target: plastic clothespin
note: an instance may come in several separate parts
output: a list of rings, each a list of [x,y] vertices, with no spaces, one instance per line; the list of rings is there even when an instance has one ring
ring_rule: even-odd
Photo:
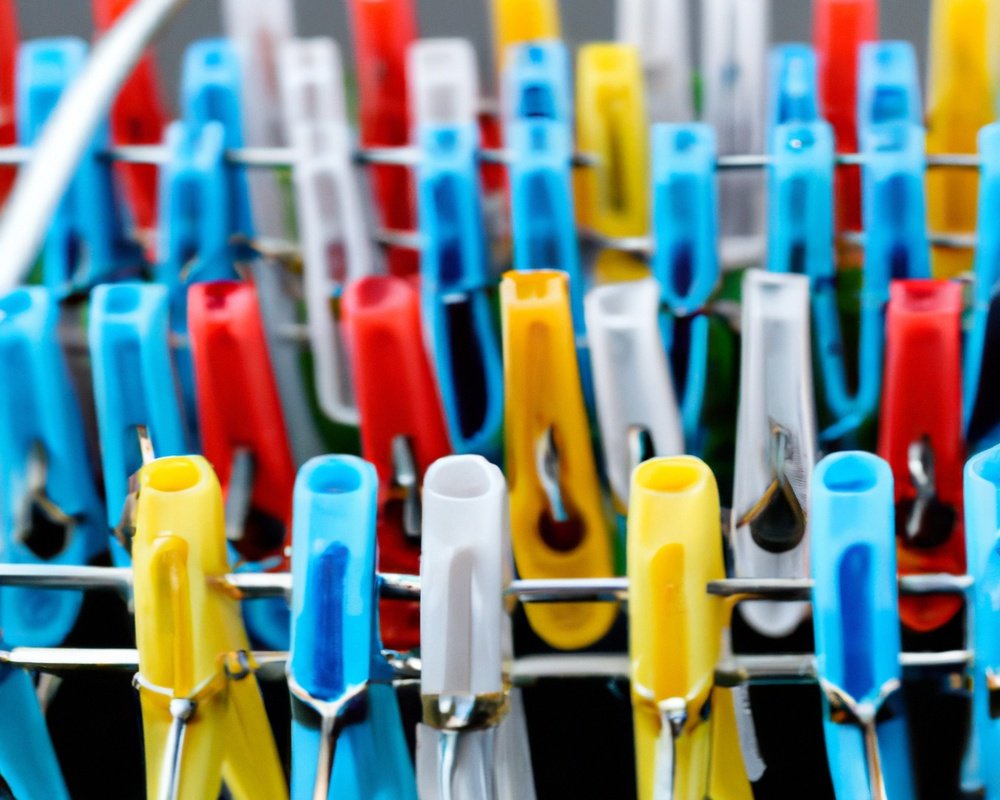
[[[91,296],[88,338],[92,366],[94,398],[100,439],[108,526],[111,531],[126,534],[119,527],[130,491],[130,478],[155,454],[161,456],[181,455],[189,451],[172,360],[169,333],[169,299],[166,287],[155,284],[124,283],[96,287]],[[128,543],[112,537],[112,556],[117,566],[129,566]]]
[[[538,270],[506,273],[501,284],[506,400],[506,468],[511,480],[511,524],[517,573],[524,578],[599,577],[613,575],[614,565],[609,527],[602,504],[578,369],[569,302],[568,277],[562,271]],[[539,604],[526,609],[528,620],[539,637],[558,649],[578,649],[594,643],[607,633],[619,613],[614,604]]]
[[[668,358],[663,346],[659,324],[660,288],[654,279],[646,279],[595,287],[588,292],[585,304],[597,412],[606,471],[618,512],[627,510],[632,469],[650,457],[679,455],[684,451],[682,423]]]
[[[257,667],[240,616],[239,594],[224,581],[229,569],[224,528],[222,492],[210,464],[200,456],[159,458],[140,470],[133,545],[134,599],[139,670],[135,678],[142,707],[148,797],[218,797],[223,779],[235,797],[284,799],[288,796],[282,769],[254,672]]]
[[[422,156],[416,171],[421,242],[422,312],[450,434],[456,453],[478,453],[498,462],[500,456],[503,415],[502,361],[490,290],[493,286],[485,234],[478,161],[479,129],[475,118],[479,95],[474,49],[468,41],[459,39],[432,39],[417,42],[409,52],[411,103],[416,120],[415,139]]]
[[[724,578],[719,499],[714,476],[703,462],[689,455],[647,460],[633,472],[628,521],[629,637],[638,793],[640,800],[666,797],[689,800],[711,797],[751,798],[735,741],[731,692],[714,688],[714,673],[729,616],[720,599],[706,593],[706,583]],[[719,782],[733,788],[720,794],[710,788]],[[732,744],[719,759],[719,743],[724,739]]]
[[[679,380],[684,437],[689,448],[696,448],[707,374],[709,319],[700,312],[707,304],[719,280],[717,225],[718,206],[715,171],[715,135],[711,127],[701,124],[679,125],[663,123],[653,126],[652,138],[653,160],[653,228],[654,246],[651,269],[660,286],[662,305],[667,313],[661,314],[661,327],[667,352],[672,353],[679,325],[687,325],[689,348],[686,374]]]
[[[80,162],[72,182],[52,218],[43,252],[43,279],[46,286],[62,296],[85,290],[98,283],[122,277],[128,270],[137,271],[142,259],[138,248],[127,239],[109,164],[102,156],[108,142],[107,126],[101,125]],[[22,45],[18,56],[17,77],[18,86],[17,119],[20,142],[27,147],[34,144],[47,120],[66,89],[83,68],[87,55],[87,45],[79,38],[35,40]]]
[[[1000,20],[995,11],[993,0],[937,0],[932,4],[927,97],[927,150],[928,154],[947,153],[975,153],[978,130],[997,119],[994,78],[991,74],[990,50],[995,44],[995,29]],[[957,233],[968,233],[975,229],[978,176],[970,170],[937,170],[927,173],[927,195],[929,220],[933,230]],[[935,248],[932,261],[934,277],[950,278],[969,271],[973,263],[973,251]]]
[[[196,283],[189,291],[188,320],[198,402],[198,414],[204,455],[214,465],[224,489],[227,506],[227,537],[240,557],[236,568],[252,571],[267,571],[287,568],[295,468],[276,382],[271,366],[256,291],[252,284],[233,282]],[[243,605],[251,632],[274,649],[288,646],[288,607],[281,599],[257,599]]]
[[[353,142],[344,95],[344,79],[339,48],[332,39],[319,38],[307,40],[292,40],[283,45],[279,62],[287,137],[295,151],[293,173],[296,204],[303,248],[303,265],[310,346],[312,351],[314,378],[321,408],[332,420],[346,424],[358,425],[358,413],[346,363],[339,305],[344,284],[373,273],[372,255],[363,211],[364,207],[353,163]]]
[[[732,522],[735,576],[740,577],[769,578],[804,578],[808,576],[809,537],[807,515],[810,478],[817,457],[809,315],[809,280],[804,276],[751,270],[744,273],[743,288],[741,383],[737,427]],[[758,602],[740,604],[741,614],[756,631],[772,637],[786,636],[796,629],[808,613],[808,603]]]
[[[16,104],[17,84],[17,65],[19,38],[17,18],[17,5],[15,0],[0,0],[0,59],[0,147],[13,146],[17,144]],[[0,207],[4,204],[16,178],[17,172],[11,169],[0,170]]]
[[[899,621],[893,522],[893,476],[888,464],[872,454],[848,451],[827,456],[818,465],[813,476],[810,505],[812,575],[815,582],[812,599],[818,673],[824,698],[824,724],[827,755],[836,795],[847,798],[914,798],[906,721],[902,713]],[[878,760],[869,757],[877,750]]]
[[[900,574],[939,573],[964,574],[965,556],[962,486],[964,455],[961,410],[961,342],[962,288],[958,283],[926,281],[894,281],[886,319],[887,337],[885,379],[880,415],[878,454],[889,462],[895,479],[897,557]],[[962,599],[951,595],[926,598],[904,598],[899,609],[904,625],[921,633],[942,626],[962,608]]]
[[[122,86],[112,107],[110,117],[112,134],[116,145],[152,145],[160,143],[167,123],[167,115],[163,101],[153,53],[146,51]],[[144,230],[153,230],[157,223],[157,167],[149,164],[120,164],[115,169],[123,179],[125,191],[137,225]],[[135,0],[93,0],[92,5],[96,30],[103,36],[131,6]]]
[[[769,59],[768,136],[767,146],[772,145],[775,127],[789,123],[812,123],[820,119],[817,85],[817,66],[815,53],[811,47],[801,44],[788,44],[773,47]]]
[[[534,41],[556,39],[560,38],[560,20],[558,0],[492,0],[491,5],[494,40],[494,55],[498,74],[502,73],[507,63],[513,46]]]
[[[0,383],[0,506],[3,515],[0,560],[7,563],[69,565],[85,565],[107,548],[107,533],[100,501],[93,481],[81,415],[73,385],[58,341],[59,305],[51,290],[40,287],[20,288],[0,299],[0,366],[7,379]],[[60,644],[74,627],[84,597],[77,591],[58,592],[7,586],[0,591],[0,622],[5,640],[13,645],[51,647]]]
[[[771,0],[706,0],[702,4],[702,42],[703,121],[717,130],[719,155],[763,153],[765,141],[766,54]],[[727,266],[740,267],[758,263],[764,254],[764,182],[762,176],[747,172],[732,172],[719,178],[721,251],[722,262]]]
[[[517,690],[511,690],[503,670],[513,655],[510,623],[502,594],[511,577],[510,550],[506,484],[501,470],[480,456],[466,455],[441,458],[429,468],[424,482],[423,549],[421,564],[421,691],[424,724],[418,728],[417,772],[421,798],[475,797],[534,798],[534,790],[524,722]],[[524,757],[519,759],[504,746],[511,737],[518,741]]]
[[[397,702],[391,682],[392,672],[382,657],[378,628],[375,531],[378,482],[373,465],[351,456],[326,456],[313,459],[301,468],[296,480],[292,572],[292,644],[288,674],[293,706],[292,741],[292,797],[298,800],[328,797],[349,800],[376,798],[416,800],[416,785]]]
[[[371,276],[347,285],[343,298],[344,323],[360,417],[362,454],[377,470],[380,485],[378,523],[379,571],[412,574],[418,571],[420,554],[420,489],[426,469],[437,459],[451,452],[441,403],[422,337],[419,289],[412,280],[390,276]],[[380,609],[382,637],[388,647],[403,651],[419,644],[419,604],[415,602],[384,601]]]
[[[878,40],[878,0],[815,0],[813,14],[813,39],[818,59],[819,94],[823,115],[831,124],[838,153],[852,153],[858,150],[857,100],[860,47],[863,43]],[[838,231],[855,231],[861,229],[861,168],[854,166],[840,166],[836,172],[836,222]]]
[[[355,50],[361,144],[367,147],[399,147],[409,144],[410,122],[406,70],[407,51],[418,36],[417,14],[414,0],[349,0],[348,5]],[[409,167],[383,164],[369,167],[375,201],[381,224],[391,230],[411,231],[417,223],[412,182]],[[392,275],[414,275],[419,269],[418,253],[394,247],[388,254],[388,268]]]
[[[689,9],[686,0],[618,0],[616,4],[616,39],[639,49],[650,120],[656,122],[688,122],[694,118],[694,82],[690,49]]]

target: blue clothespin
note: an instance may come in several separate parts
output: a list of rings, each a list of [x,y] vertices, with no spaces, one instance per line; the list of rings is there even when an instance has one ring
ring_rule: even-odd
[[[419,41],[410,51],[410,86],[415,98],[416,138],[422,155],[416,174],[421,241],[421,285],[423,319],[429,330],[432,355],[452,444],[457,453],[477,453],[496,461],[500,458],[503,417],[503,366],[489,290],[493,286],[486,244],[478,159],[479,133],[475,110],[479,96],[474,49],[469,42],[457,38]]]
[[[829,455],[818,464],[813,476],[809,518],[812,538],[813,612],[818,672],[824,699],[824,727],[829,766],[837,798],[873,798],[873,782],[882,782],[885,790],[878,796],[905,799],[914,797],[906,722],[902,706],[900,653],[901,647],[896,570],[893,478],[888,463],[870,453],[851,451]],[[865,734],[876,736],[881,769],[867,756]]]
[[[791,122],[811,122],[819,119],[819,105],[817,87],[817,66],[815,53],[812,47],[802,44],[787,44],[773,48],[769,57],[769,97],[768,118],[771,139],[775,127]]]
[[[107,534],[100,502],[93,482],[79,407],[58,339],[59,306],[52,291],[42,287],[20,288],[0,299],[0,372],[7,377],[0,384],[0,562],[30,564],[84,565],[106,548]],[[73,628],[82,604],[83,593],[9,587],[0,590],[0,624],[5,640],[15,645],[49,647],[59,645]]]
[[[656,124],[652,130],[653,178],[653,230],[654,244],[651,268],[660,285],[663,307],[661,326],[667,351],[675,358],[674,343],[680,340],[676,328],[682,324],[688,326],[687,374],[674,377],[681,389],[681,407],[685,440],[692,449],[697,447],[707,371],[709,320],[702,312],[718,282],[720,273],[717,246],[718,203],[715,171],[716,159],[715,133],[710,126],[702,124]]]
[[[141,252],[135,244],[127,239],[122,210],[113,182],[110,165],[102,156],[110,141],[106,124],[101,124],[79,164],[75,176],[52,218],[44,247],[42,276],[45,285],[62,296],[86,289],[99,282],[122,276],[129,268],[136,274],[142,263]],[[82,70],[87,58],[87,44],[79,38],[39,40],[23,44],[18,54],[17,75],[17,116],[19,140],[25,147],[35,144],[46,122],[68,86]]]
[[[143,445],[148,442],[152,450],[145,457],[181,455],[189,452],[170,352],[168,291],[165,286],[154,284],[123,283],[96,287],[91,296],[88,336],[92,367],[94,396],[101,447],[108,526],[113,531],[118,527],[129,491],[129,479],[144,463]],[[112,538],[112,556],[117,566],[128,566],[131,561],[123,543]]]
[[[313,459],[303,466],[297,476],[294,499],[292,642],[289,669],[289,684],[293,698],[292,763],[292,799],[311,800],[317,796],[348,800],[375,798],[416,800],[416,784],[391,679],[392,671],[382,656],[379,636],[375,530],[378,482],[374,466],[354,456],[326,456]],[[335,762],[330,749],[321,747],[322,737],[337,737]]]

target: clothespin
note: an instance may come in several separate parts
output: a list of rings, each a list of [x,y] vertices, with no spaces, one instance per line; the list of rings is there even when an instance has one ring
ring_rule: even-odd
[[[815,53],[811,47],[801,44],[787,44],[774,47],[769,55],[768,138],[767,145],[771,146],[776,126],[789,123],[812,123],[820,119],[817,85],[817,66]]]
[[[52,218],[43,253],[43,277],[45,285],[62,296],[87,289],[94,284],[122,277],[129,269],[137,270],[142,257],[133,243],[127,240],[109,165],[101,155],[108,143],[107,128],[102,124],[82,159],[71,184]],[[18,95],[17,121],[20,141],[25,147],[35,144],[41,130],[66,88],[82,69],[87,57],[87,45],[80,39],[64,38],[31,41],[20,46],[17,69]]]
[[[0,509],[3,515],[0,559],[6,563],[84,565],[106,549],[106,533],[100,501],[92,478],[83,425],[76,396],[58,340],[59,307],[53,291],[39,286],[16,290],[0,299],[0,364],[6,379],[0,383]],[[0,590],[0,624],[6,641],[16,645],[50,647],[60,644],[73,628],[82,604],[82,593],[73,591],[54,592],[20,587],[6,587]]]
[[[878,40],[878,0],[815,0],[813,14],[813,39],[818,59],[819,96],[824,118],[831,123],[838,152],[851,153],[858,151],[858,78],[861,44]],[[837,231],[856,231],[862,228],[861,205],[861,171],[857,166],[840,166],[836,172],[836,215]]]
[[[766,58],[770,0],[706,0],[702,10],[702,67],[703,121],[714,127],[718,137],[718,152],[722,155],[762,152],[765,142],[765,102]],[[763,254],[764,186],[762,176],[740,170],[724,175],[719,178],[721,250],[723,264],[743,267],[758,262]]]
[[[293,711],[292,736],[292,797],[298,800],[317,798],[416,798],[414,776],[389,668],[382,657],[378,626],[375,533],[378,480],[372,465],[350,455],[315,458],[302,467],[296,480],[292,572],[292,645],[288,673]]]
[[[588,337],[594,382],[597,416],[600,428],[605,467],[617,510],[623,514],[627,508],[632,469],[652,456],[669,456],[684,453],[684,442],[680,411],[659,326],[660,288],[654,279],[645,279],[595,287],[589,291],[585,301]]]
[[[418,36],[417,16],[414,0],[349,0],[348,5],[355,50],[361,144],[366,147],[401,146],[409,144],[410,122],[406,73],[406,53]],[[409,168],[397,165],[374,165],[369,168],[375,200],[381,224],[391,230],[412,231],[416,222],[415,204]],[[397,248],[388,252],[388,269],[393,276],[415,274],[419,268],[418,253]]]
[[[93,391],[101,443],[101,461],[105,489],[108,527],[115,534],[125,537],[129,532],[120,528],[130,491],[130,479],[142,465],[159,456],[181,455],[189,451],[172,361],[169,334],[169,301],[167,287],[154,284],[125,283],[98,286],[91,295],[88,337],[93,374]],[[129,566],[129,541],[113,537],[111,550],[116,566]]]
[[[495,461],[499,460],[503,417],[502,362],[490,291],[493,285],[485,233],[478,160],[479,129],[475,119],[479,95],[474,52],[470,43],[459,38],[418,41],[410,50],[410,86],[416,125],[415,138],[422,156],[416,171],[421,242],[421,282],[423,315],[450,435],[457,453],[477,452]]]
[[[717,744],[733,723],[731,692],[714,688],[714,672],[722,647],[723,632],[729,617],[720,599],[706,593],[706,583],[724,578],[719,499],[714,477],[705,463],[690,455],[647,460],[633,472],[628,519],[629,647],[636,749],[636,768],[639,800],[694,800],[706,797],[751,797],[738,753],[731,748],[723,758],[713,758],[718,752]],[[717,782],[726,783],[732,790],[721,795],[710,789]]]
[[[196,385],[202,446],[205,457],[214,465],[225,493],[227,537],[241,558],[238,568],[253,571],[286,569],[291,535],[291,517],[295,467],[260,314],[256,289],[249,283],[215,282],[195,284],[189,289],[188,322]],[[287,647],[288,607],[281,599],[257,599],[244,604],[250,630],[273,649]]]
[[[17,144],[16,107],[17,79],[16,74],[19,38],[15,0],[0,0],[0,59],[0,147],[13,146]],[[4,204],[16,178],[16,171],[9,170],[0,170],[0,207]]]
[[[110,117],[112,134],[116,145],[152,145],[160,143],[167,123],[167,117],[152,51],[146,51],[122,86],[112,107]],[[157,225],[157,167],[150,164],[120,164],[115,171],[122,177],[128,201],[138,227],[145,231],[152,231]],[[130,7],[135,0],[93,0],[92,4],[95,26],[100,35],[104,35]]]
[[[498,73],[502,73],[507,65],[509,54],[514,46],[533,41],[560,39],[560,20],[558,0],[492,0],[491,5],[494,40],[494,56]]]
[[[774,578],[807,578],[809,542],[807,515],[810,479],[816,459],[816,424],[813,397],[809,315],[809,281],[805,276],[749,270],[743,278],[741,386],[737,427],[732,522],[735,575],[739,577]],[[760,633],[774,637],[786,636],[796,629],[809,611],[806,603],[766,602],[740,604],[740,610],[747,622]]]
[[[254,672],[256,667],[240,617],[239,593],[224,580],[229,569],[224,528],[222,491],[209,463],[199,455],[157,459],[140,470],[133,547],[135,617],[139,670],[133,681],[139,690],[142,709],[148,797],[206,798],[219,796],[223,779],[234,796],[249,798],[287,798],[287,787]]]
[[[417,771],[421,798],[478,797],[534,798],[530,758],[516,763],[504,758],[501,730],[513,728],[514,736],[527,737],[523,716],[518,716],[517,690],[510,690],[505,664],[513,657],[510,622],[504,602],[504,589],[511,579],[510,548],[506,484],[500,469],[479,456],[466,455],[441,458],[430,467],[425,478],[421,572],[421,690],[424,723],[418,729]]]
[[[317,394],[324,413],[336,422],[358,425],[358,414],[346,364],[341,329],[340,298],[345,284],[373,273],[372,255],[363,213],[363,204],[352,161],[353,142],[344,95],[344,80],[339,49],[332,39],[291,40],[282,46],[280,66],[287,137],[296,152],[293,171],[296,205],[303,250],[303,266],[309,335]]]
[[[694,85],[689,42],[691,38],[687,0],[619,0],[616,4],[616,39],[639,49],[649,114],[652,122],[690,122],[694,115],[693,91]]]
[[[893,522],[893,476],[888,464],[872,454],[848,451],[827,456],[818,464],[812,480],[810,510],[812,575],[815,583],[812,600],[818,671],[824,700],[824,730],[830,771],[837,797],[864,798],[914,798],[906,722],[902,711],[899,622]]]
[[[997,119],[994,78],[991,74],[990,49],[995,43],[994,28],[1000,20],[991,11],[992,0],[934,0],[931,13],[931,44],[929,51],[927,114],[927,150],[928,154],[947,153],[975,153],[978,130]],[[975,228],[978,177],[974,172],[962,170],[938,170],[927,173],[927,195],[930,224],[934,230],[968,234]],[[934,277],[950,278],[970,270],[973,263],[973,252],[952,249],[934,248],[932,261]]]
[[[715,134],[710,126],[699,124],[682,125],[656,124],[652,133],[653,163],[653,228],[654,246],[651,269],[660,286],[662,306],[670,313],[661,315],[661,327],[667,352],[674,356],[674,342],[681,339],[678,328],[687,327],[688,352],[686,373],[679,380],[684,438],[689,448],[696,448],[707,373],[709,319],[701,311],[705,308],[719,280],[719,263],[717,239],[717,199],[715,169]]]
[[[378,545],[380,571],[413,574],[418,570],[420,553],[420,491],[425,471],[435,460],[448,454],[450,447],[441,403],[422,337],[419,289],[411,280],[389,276],[368,276],[348,285],[343,296],[342,309],[360,418],[362,456],[376,467],[379,479]],[[416,602],[382,602],[380,611],[383,640],[389,648],[407,650],[419,644],[419,606]]]
[[[613,575],[612,548],[593,455],[574,344],[567,275],[555,269],[505,273],[501,286],[505,376],[505,405],[506,465],[510,483],[513,547],[518,574],[524,578],[597,577]],[[618,615],[616,605],[576,603],[538,605],[525,609],[531,626],[549,645],[561,649],[578,649],[594,643],[606,634]]]
[[[949,572],[963,574],[965,554],[962,496],[962,469],[964,461],[961,409],[961,336],[962,288],[958,283],[926,281],[894,281],[886,319],[887,337],[885,380],[880,416],[878,454],[889,462],[895,479],[897,557],[900,574]],[[925,598],[904,598],[899,611],[906,627],[923,632],[942,626],[962,608],[962,598],[948,596]]]

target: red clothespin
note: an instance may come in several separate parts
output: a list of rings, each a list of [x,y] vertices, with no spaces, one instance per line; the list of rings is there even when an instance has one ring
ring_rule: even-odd
[[[5,147],[17,145],[16,118],[15,114],[16,92],[16,65],[19,41],[16,10],[16,3],[12,0],[0,0],[0,146]],[[16,177],[16,171],[12,169],[0,169],[0,206],[4,203]]]
[[[112,108],[110,119],[114,143],[120,145],[137,145],[160,144],[168,119],[164,108],[152,52],[147,50],[123,85]],[[143,230],[154,230],[157,219],[157,166],[150,164],[122,164],[118,167],[136,223]],[[131,6],[133,0],[93,0],[93,13],[97,30],[102,33],[112,27],[117,19]]]
[[[838,153],[853,153],[858,151],[857,115],[857,82],[860,47],[862,43],[878,39],[878,0],[816,0],[814,15],[814,43],[818,60],[820,101],[823,115],[833,126]],[[837,231],[856,231],[861,229],[861,172],[858,166],[838,167],[836,173]]]
[[[418,35],[414,0],[349,0],[348,4],[355,46],[361,141],[363,147],[403,146],[408,144],[410,126],[406,72],[407,50]],[[395,165],[377,165],[370,167],[374,193],[382,224],[390,230],[413,231],[416,224],[414,192],[409,167]],[[389,271],[395,275],[410,275],[419,272],[419,253],[394,247],[388,254]]]
[[[961,375],[961,335],[962,289],[959,283],[928,280],[906,280],[892,282],[887,315],[887,339],[884,386],[879,429],[878,455],[890,462],[895,481],[897,556],[899,574],[944,573],[963,574],[965,569],[963,505],[963,468],[965,455],[962,428]],[[945,625],[963,605],[960,597],[936,596],[924,598],[906,598],[900,601],[901,618],[907,627],[920,633]]]
[[[420,542],[420,488],[425,472],[433,462],[451,452],[441,401],[424,345],[421,324],[419,290],[415,280],[388,276],[371,276],[348,285],[342,297],[342,312],[360,419],[360,431],[363,457],[375,465],[379,479],[379,506],[377,530],[380,571],[413,574],[419,570]],[[383,642],[392,649],[408,649],[419,644],[419,603],[387,601],[380,608]]]
[[[198,414],[204,454],[213,465],[226,495],[227,537],[246,560],[257,562],[275,559],[274,566],[288,567],[285,546],[290,544],[292,497],[296,472],[285,425],[283,412],[271,365],[255,287],[248,283],[221,281],[191,285],[188,295],[188,325],[195,375]]]

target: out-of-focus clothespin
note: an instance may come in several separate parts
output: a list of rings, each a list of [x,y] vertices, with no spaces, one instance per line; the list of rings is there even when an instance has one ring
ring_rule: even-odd
[[[19,34],[17,16],[17,5],[15,0],[0,0],[0,59],[0,146],[6,147],[16,145],[18,140],[16,118],[17,68]],[[0,171],[0,205],[4,204],[16,178],[16,172],[9,169]]]
[[[590,437],[573,337],[567,275],[551,269],[506,273],[501,284],[506,400],[506,468],[510,481],[513,548],[518,574],[524,578],[600,577],[612,575],[614,567],[609,525],[604,511]],[[618,615],[614,604],[554,604],[526,608],[531,627],[552,647],[574,650],[592,644],[606,634]]]
[[[421,530],[421,486],[425,472],[433,462],[451,452],[441,401],[424,344],[420,313],[420,291],[413,280],[391,276],[370,276],[348,285],[343,296],[344,325],[360,417],[362,455],[375,466],[379,479],[378,544],[380,571],[413,574],[419,569]],[[380,610],[382,637],[388,647],[404,651],[419,644],[419,603],[384,600]]]
[[[993,0],[936,0],[932,3],[927,96],[927,150],[928,154],[949,153],[975,153],[978,130],[997,119],[995,75],[990,72],[990,48],[996,45],[996,27],[1000,22],[1000,15]],[[979,179],[974,171],[948,169],[931,171],[927,175],[927,199],[930,224],[934,230],[952,233],[971,233],[975,227]],[[949,278],[970,271],[974,254],[968,250],[935,248],[931,256],[934,277]]]
[[[964,455],[961,406],[961,342],[962,286],[951,281],[894,281],[886,319],[887,339],[884,389],[880,412],[878,454],[890,464],[895,481],[897,559],[900,574],[944,573],[963,574],[965,567],[965,553],[962,490]],[[962,608],[961,597],[940,596],[925,598],[903,598],[899,609],[903,623],[912,630],[924,632],[941,627]]]
[[[415,140],[422,157],[416,170],[421,246],[421,286],[423,319],[451,438],[456,453],[478,453],[498,462],[500,457],[503,416],[503,371],[498,332],[494,316],[491,289],[495,285],[491,275],[484,225],[478,158],[479,130],[476,120],[479,93],[474,50],[469,42],[459,39],[420,40],[409,51],[409,79],[415,123]]]
[[[375,533],[378,481],[373,465],[351,456],[324,456],[312,460],[300,469],[295,486],[294,540],[292,551],[292,644],[288,674],[293,710],[292,741],[292,794],[293,800],[391,798],[416,800],[416,786],[389,667],[382,657],[378,623]]]
[[[229,569],[224,528],[222,491],[209,463],[198,455],[157,459],[141,469],[134,521],[133,559],[136,638],[140,668],[135,677],[142,708],[148,797],[205,798],[218,796],[223,780],[235,797],[286,799],[287,787],[254,672],[256,666],[240,616],[239,593],[224,580]]]
[[[0,383],[0,523],[0,562],[25,564],[84,565],[107,548],[107,531],[98,494],[94,484],[80,409],[58,338],[59,304],[52,291],[42,287],[20,288],[0,299],[0,365],[6,378]],[[21,587],[4,587],[0,593],[0,623],[5,641],[15,645],[49,647],[59,645],[72,630],[82,605],[82,593],[74,591],[54,592]]]
[[[560,38],[560,21],[558,0],[492,0],[491,5],[494,40],[494,55],[498,74],[502,74],[506,66],[512,46],[534,41],[556,39]]]
[[[534,799],[531,763],[519,690],[510,688],[505,671],[513,655],[510,624],[504,599],[504,589],[512,577],[506,484],[499,468],[478,456],[467,455],[442,458],[429,468],[424,484],[423,549],[421,564],[421,690],[424,724],[418,728],[417,772],[421,798],[492,797],[504,800]]]
[[[819,99],[817,89],[817,65],[815,53],[811,47],[801,44],[787,44],[774,47],[769,55],[768,70],[767,147],[771,148],[775,130],[778,126],[790,123],[811,123],[820,119]]]
[[[899,621],[893,519],[893,480],[890,466],[872,454],[848,451],[827,456],[818,464],[812,480],[810,512],[813,588],[812,600],[818,672],[824,699],[824,729],[829,766],[837,798],[911,798],[915,796],[910,768],[909,739],[902,707]]]
[[[52,218],[42,257],[42,275],[44,284],[60,296],[86,290],[100,282],[122,278],[130,271],[137,272],[141,262],[140,250],[128,239],[112,178],[111,165],[101,156],[108,143],[107,125],[102,124],[81,160],[71,183]],[[77,38],[35,40],[21,46],[17,68],[17,121],[20,142],[26,146],[34,145],[42,128],[66,89],[83,68],[87,55],[87,45]]]
[[[130,542],[122,539],[131,533],[120,527],[130,492],[130,478],[155,454],[159,456],[183,455],[189,451],[171,353],[169,330],[169,299],[166,287],[156,284],[123,283],[99,286],[92,292],[88,333],[89,350],[92,364],[94,398],[100,439],[108,526],[113,534],[111,552],[117,566],[128,566]]]

